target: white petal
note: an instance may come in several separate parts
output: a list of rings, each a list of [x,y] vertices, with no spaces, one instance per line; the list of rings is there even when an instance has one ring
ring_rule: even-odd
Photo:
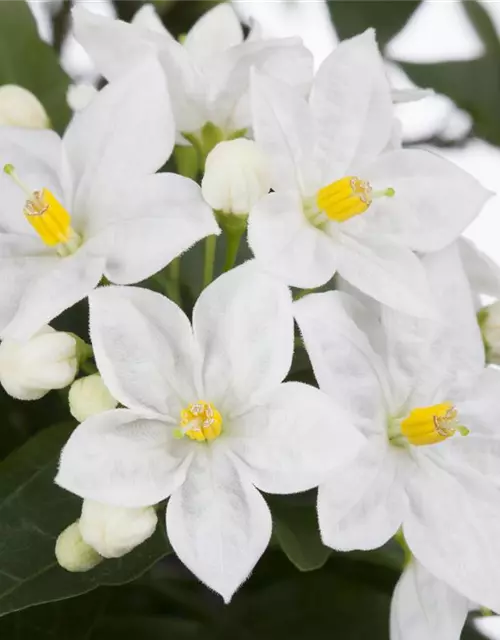
[[[374,350],[362,328],[355,323],[354,316],[360,306],[358,302],[348,295],[338,292],[328,292],[308,295],[294,304],[294,313],[317,380],[321,389],[334,399],[337,405],[351,412],[356,423],[364,433],[381,431],[385,429],[390,397],[389,383],[382,358]]]
[[[422,262],[430,287],[433,304],[437,317],[431,321],[420,320],[386,309],[382,310],[382,318],[388,342],[388,365],[395,383],[401,390],[404,397],[413,392],[414,406],[425,406],[439,400],[433,395],[441,393],[454,395],[459,391],[468,387],[481,372],[484,366],[484,351],[469,287],[455,245],[445,250],[423,257]]]
[[[308,104],[299,91],[288,86],[284,83],[254,71],[251,78],[251,92],[254,136],[256,141],[269,158],[272,175],[272,185],[275,190],[296,190],[311,196],[316,188],[312,156],[314,141],[313,124]]]
[[[400,527],[406,512],[407,504],[404,488],[407,471],[406,462],[401,456],[406,456],[388,443],[386,436],[373,438],[365,445],[356,459],[331,473],[327,481],[318,488],[318,517],[323,542],[332,548],[345,551],[354,549],[367,550],[377,548],[387,542]]]
[[[173,148],[175,129],[163,72],[157,60],[151,56],[101,90],[88,107],[75,115],[64,136],[63,143],[74,177],[74,192],[73,209],[81,216],[87,218],[97,214],[93,206],[93,194],[113,187],[119,197],[121,185],[132,177],[153,173],[161,167],[168,158]]]
[[[251,482],[264,492],[286,494],[304,491],[315,487],[326,478],[331,469],[350,461],[358,452],[364,440],[354,427],[351,416],[336,405],[327,395],[315,388],[301,383],[290,382],[283,384],[270,396],[269,400],[230,422],[227,433],[230,449],[246,464]]]
[[[125,409],[118,409],[93,416],[77,427],[63,449],[55,482],[60,486],[83,498],[121,507],[143,507],[153,505],[168,497],[184,480],[191,459],[192,449],[188,443],[173,439],[171,426],[162,421],[147,419]]]
[[[131,287],[107,287],[97,290],[90,298],[90,331],[97,365],[106,385],[114,397],[129,408],[139,411],[171,416],[175,420],[180,417],[180,410],[197,399],[194,377],[197,362],[191,328],[188,320],[179,307],[162,295],[144,289]]]
[[[375,235],[365,235],[361,238],[355,238],[344,233],[337,246],[338,272],[349,283],[380,302],[404,313],[418,317],[429,317],[433,314],[430,297],[430,293],[424,270],[418,258],[408,249],[385,238],[380,238]]]
[[[457,466],[446,468],[442,460],[438,460],[439,466],[428,458],[421,461],[419,474],[414,477],[407,490],[410,508],[403,526],[404,535],[411,551],[420,562],[438,578],[444,580],[453,588],[461,592],[470,600],[498,612],[500,604],[500,521],[495,515],[498,508],[499,492],[490,482]]]
[[[132,179],[122,186],[119,191],[108,186],[94,194],[92,200],[93,216],[87,232],[92,236],[92,247],[106,256],[105,276],[113,283],[122,284],[140,282],[159,270],[206,235],[221,233],[212,211],[204,201],[199,187],[194,181],[175,174],[164,173],[140,179]]]
[[[465,425],[474,433],[479,433],[496,437],[500,436],[500,370],[495,367],[487,367],[476,379],[473,385],[466,389],[461,396],[453,400],[459,412],[461,422]]]
[[[131,20],[131,24],[138,26],[144,29],[148,29],[164,35],[167,30],[156,10],[155,6],[151,4],[145,4],[138,9]]]
[[[248,236],[249,245],[262,268],[272,273],[289,285],[304,288],[314,288],[326,283],[334,275],[337,263],[336,244],[327,234],[311,225],[304,215],[300,195],[294,191],[284,193],[272,193],[262,199],[252,210],[249,217]]]
[[[353,163],[359,165],[376,157],[387,145],[391,136],[393,121],[393,112],[390,88],[385,73],[382,59],[375,40],[375,32],[371,29],[362,34],[342,42],[323,63],[317,72],[311,94],[310,102],[317,129],[316,156],[322,169],[322,178],[324,186],[345,174]]]
[[[167,507],[167,529],[169,540],[180,559],[201,581],[221,595],[226,603],[230,601],[235,591],[247,578],[267,546],[270,539],[272,526],[271,515],[264,499],[249,482],[245,482],[229,460],[215,454],[215,449],[206,449],[197,454],[189,471],[188,478],[181,488],[172,495]]]
[[[475,178],[452,163],[430,152],[416,149],[392,151],[383,155],[370,167],[366,168],[364,174],[376,190],[390,187],[395,190],[395,196],[378,201],[378,212],[373,218],[374,229],[379,233],[388,233],[416,251],[426,252],[439,250],[451,244],[476,217],[492,194],[482,186]]]
[[[229,413],[240,412],[257,400],[261,395],[271,392],[284,379],[290,368],[293,351],[293,323],[291,294],[286,286],[258,270],[254,262],[249,262],[221,276],[202,292],[193,310],[193,326],[195,337],[201,349],[203,361],[203,386],[208,400],[214,403],[220,411]]]
[[[460,636],[468,614],[468,600],[463,596],[427,571],[418,561],[412,560],[405,569],[395,589],[391,603],[390,626],[391,640],[458,640]]]
[[[487,295],[496,297],[500,297],[500,267],[488,256],[479,250],[474,243],[469,240],[461,237],[458,242],[460,254],[465,272],[474,293]]]
[[[104,258],[91,254],[84,246],[73,255],[50,262],[50,267],[32,280],[26,282],[27,286],[24,292],[14,315],[2,333],[2,337],[18,340],[23,340],[28,338],[44,325],[88,295],[98,284],[103,273],[104,265]],[[20,279],[26,277],[33,265],[23,264],[23,272]],[[29,271],[24,271],[24,267],[29,267]]]
[[[189,31],[183,43],[188,52],[197,61],[204,62],[212,56],[221,53],[243,41],[243,30],[233,8],[228,4],[221,4],[206,12],[193,26]]]

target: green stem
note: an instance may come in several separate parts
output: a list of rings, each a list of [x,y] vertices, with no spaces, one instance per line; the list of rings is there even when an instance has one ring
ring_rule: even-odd
[[[293,300],[296,301],[302,298],[311,293],[315,292],[314,288],[310,289],[305,289],[301,290],[298,292],[293,296]]]
[[[205,254],[204,261],[203,284],[204,288],[212,282],[213,278],[215,257],[217,236],[213,235],[209,235],[205,240]]]
[[[167,270],[165,285],[168,297],[174,302],[180,306],[181,306],[182,302],[180,286],[180,257],[177,257],[168,265]]]
[[[224,272],[229,271],[235,264],[241,240],[245,227],[240,228],[226,233],[226,253],[224,265]]]

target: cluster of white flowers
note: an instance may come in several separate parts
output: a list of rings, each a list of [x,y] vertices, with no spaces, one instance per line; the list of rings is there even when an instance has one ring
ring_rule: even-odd
[[[500,372],[487,364],[500,363],[500,302],[481,309],[481,295],[500,298],[500,269],[460,235],[492,195],[467,173],[429,151],[402,148],[393,103],[401,97],[391,91],[373,30],[339,44],[313,77],[311,55],[296,38],[265,40],[255,26],[246,39],[230,5],[221,5],[207,13],[179,44],[166,30],[149,5],[129,24],[74,9],[75,34],[109,84],[80,103],[61,141],[55,132],[3,126],[0,131],[0,194],[0,383],[15,397],[29,400],[72,383],[78,368],[78,337],[53,331],[46,324],[83,298],[89,298],[91,343],[98,373],[74,381],[69,396],[71,412],[80,422],[62,452],[56,483],[84,499],[81,518],[59,537],[56,557],[68,570],[87,570],[106,558],[122,556],[153,534],[165,499],[167,535],[177,555],[198,578],[229,601],[268,546],[272,529],[271,513],[260,491],[285,495],[318,487],[318,520],[323,543],[337,550],[375,549],[398,535],[412,557],[395,591],[391,617],[391,640],[458,640],[470,606],[500,611]],[[207,243],[206,286],[195,304],[191,321],[173,300],[136,284],[154,275],[204,237]],[[287,381],[294,350],[294,321],[309,356],[319,388]],[[187,177],[160,171],[177,145],[196,149],[201,186]],[[224,273],[211,282],[214,240],[222,232],[229,248]],[[232,269],[240,239],[246,231],[254,259]]]

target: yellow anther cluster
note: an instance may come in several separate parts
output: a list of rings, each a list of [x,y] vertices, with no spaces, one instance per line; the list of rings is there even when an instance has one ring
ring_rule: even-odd
[[[338,222],[343,222],[366,211],[372,203],[372,197],[373,191],[369,182],[360,179],[356,177],[349,176],[334,182],[319,190],[317,197],[317,205],[329,218]]]
[[[458,431],[462,435],[466,435],[470,432],[464,427],[459,425],[457,421],[458,416],[456,408],[449,403],[442,403],[426,407],[413,409],[407,417],[401,421],[401,433],[407,440],[411,444],[417,446],[436,444],[443,441],[452,436]]]
[[[218,437],[222,430],[222,417],[212,404],[204,401],[199,401],[191,405],[181,411],[181,434],[198,441],[209,441]]]
[[[27,200],[24,209],[24,213],[28,221],[37,232],[46,245],[50,246],[54,246],[68,242],[72,236],[71,221],[70,215],[67,211],[49,190],[43,189],[44,190],[34,192],[31,198]]]

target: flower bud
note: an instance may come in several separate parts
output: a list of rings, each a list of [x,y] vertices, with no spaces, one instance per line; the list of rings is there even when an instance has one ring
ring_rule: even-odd
[[[4,85],[0,87],[0,125],[5,125],[36,129],[43,129],[50,128],[50,121],[44,108],[38,99],[28,90],[16,85]]]
[[[271,177],[266,157],[252,140],[241,138],[233,140],[221,142],[214,147],[207,157],[204,176],[202,182],[202,192],[206,201],[214,210],[228,214],[247,215],[253,206],[265,195],[269,192],[271,184]]]
[[[500,365],[500,300],[494,303],[481,309],[478,314],[478,321],[480,326],[484,344],[485,344],[486,359],[488,363],[493,364]]]
[[[56,558],[61,567],[71,572],[84,572],[93,568],[104,559],[89,545],[82,538],[78,522],[78,520],[64,530],[59,536],[56,543],[55,550]]]
[[[103,381],[100,374],[96,373],[79,379],[74,382],[70,388],[68,397],[70,412],[79,422],[82,422],[91,416],[109,410],[116,408],[117,402],[110,393]]]
[[[154,533],[157,523],[157,516],[154,507],[134,508],[126,508],[107,505],[91,500],[84,500],[79,525],[81,534],[85,542],[90,545],[102,556],[106,558],[117,558],[123,556],[142,543]]]
[[[8,394],[19,400],[35,400],[41,398],[53,389],[60,389],[69,385],[74,379],[77,372],[76,341],[74,337],[66,333],[56,331],[49,326],[45,326],[36,334],[25,343],[7,339],[0,344],[0,383]]]

